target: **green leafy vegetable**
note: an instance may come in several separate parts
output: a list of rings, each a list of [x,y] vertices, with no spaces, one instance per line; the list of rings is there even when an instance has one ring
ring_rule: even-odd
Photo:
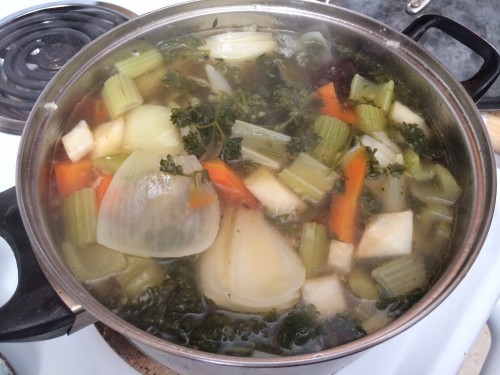
[[[427,140],[424,133],[420,127],[415,124],[409,124],[403,123],[398,129],[405,142],[419,154],[422,156],[432,160],[438,158],[442,156],[444,151],[441,145],[437,141]]]
[[[206,150],[201,141],[198,134],[194,131],[190,131],[190,132],[182,137],[182,140],[185,151],[199,158],[204,154],[205,150]]]
[[[241,137],[234,137],[224,141],[222,148],[221,155],[220,153],[220,158],[224,160],[233,160],[237,159],[241,157],[241,146],[243,138]]]
[[[308,304],[310,305],[296,305],[286,316],[280,328],[277,333],[277,340],[280,346],[286,349],[291,349],[296,346],[301,346],[313,340],[317,340],[320,333],[319,320],[319,314],[314,305]]]
[[[197,48],[202,46],[204,42],[200,39],[192,36],[191,37],[182,39],[168,40],[163,41],[158,44],[158,47],[164,58],[167,63],[169,63],[179,59],[182,60],[189,59],[194,60],[205,59],[208,55],[208,51]]]
[[[201,176],[200,177],[199,183],[204,183],[210,181],[210,178],[207,171],[204,169],[197,170],[190,173],[185,173],[183,167],[180,165],[175,163],[175,161],[172,155],[167,155],[165,159],[160,159],[160,171],[174,175],[189,177],[196,179],[197,176]]]

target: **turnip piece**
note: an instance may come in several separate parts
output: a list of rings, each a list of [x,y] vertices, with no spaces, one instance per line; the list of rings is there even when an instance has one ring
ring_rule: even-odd
[[[67,133],[62,137],[62,143],[65,150],[69,158],[73,162],[77,162],[93,150],[94,144],[94,140],[93,135],[87,124],[86,120],[81,120]]]
[[[355,256],[359,258],[368,258],[407,255],[411,253],[413,236],[413,213],[410,209],[402,212],[386,213],[379,214],[373,217],[366,227],[356,251]]]
[[[343,312],[347,309],[347,303],[344,294],[344,287],[341,280],[335,275],[331,274],[326,276],[308,279],[305,282],[302,288],[302,298],[304,303],[315,305],[320,315],[325,316]]]
[[[122,117],[99,125],[92,131],[94,139],[94,146],[91,155],[92,159],[114,154],[121,149],[124,131],[124,121]]]
[[[303,201],[290,189],[285,185],[274,175],[266,168],[262,167],[255,171],[244,180],[246,186],[268,211],[272,216],[289,215],[295,215],[303,211],[308,205]]]

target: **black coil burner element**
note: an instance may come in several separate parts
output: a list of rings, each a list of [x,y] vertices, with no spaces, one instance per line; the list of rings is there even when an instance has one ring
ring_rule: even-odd
[[[41,92],[58,70],[84,46],[106,32],[133,17],[133,13],[102,3],[93,2],[64,5],[53,3],[41,8],[32,8],[19,13],[13,17],[0,22],[0,131],[13,134],[21,134],[29,114]]]

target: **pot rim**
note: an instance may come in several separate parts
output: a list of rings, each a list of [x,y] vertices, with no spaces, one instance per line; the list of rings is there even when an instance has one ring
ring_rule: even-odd
[[[225,1],[222,6],[218,0],[194,0],[160,9],[138,17],[119,26],[94,41],[84,48],[64,67],[56,75],[41,95],[28,119],[21,141],[18,158],[16,186],[21,215],[37,257],[49,280],[64,300],[67,297],[107,325],[131,339],[171,354],[196,360],[241,367],[284,367],[326,361],[359,353],[391,338],[411,327],[437,307],[457,286],[471,267],[485,239],[492,219],[496,194],[496,169],[491,145],[478,110],[463,87],[439,61],[411,39],[393,28],[371,18],[346,9],[309,0],[301,1],[257,0],[249,4],[239,4],[237,0]],[[464,126],[469,138],[478,144],[478,150],[472,150],[473,165],[481,172],[477,181],[473,181],[480,204],[473,212],[471,233],[458,256],[451,264],[448,271],[419,302],[401,317],[383,328],[361,339],[317,353],[274,358],[254,358],[234,357],[203,352],[171,343],[143,331],[120,318],[95,300],[93,296],[73,277],[58,255],[55,246],[46,235],[47,226],[40,208],[36,203],[40,187],[28,179],[33,173],[31,161],[44,140],[36,134],[46,132],[49,127],[50,114],[45,107],[46,103],[58,102],[62,94],[56,83],[61,76],[74,76],[73,81],[77,81],[79,73],[88,69],[95,61],[95,54],[100,51],[103,45],[113,47],[130,38],[157,27],[181,20],[208,14],[215,15],[231,11],[265,12],[282,13],[292,12],[303,17],[312,17],[320,21],[343,24],[372,39],[396,49],[399,55],[408,61],[418,74],[423,75],[447,98],[447,102],[459,119],[459,125]],[[475,126],[483,130],[475,133],[470,126]],[[78,66],[78,59],[82,60],[85,56],[83,65]],[[44,119],[37,128],[37,119]]]

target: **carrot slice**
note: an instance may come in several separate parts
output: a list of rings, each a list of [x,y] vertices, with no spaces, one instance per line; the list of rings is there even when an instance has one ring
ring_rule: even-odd
[[[357,118],[355,113],[351,110],[342,106],[337,96],[335,87],[333,82],[330,82],[318,88],[317,93],[318,97],[322,100],[323,104],[322,108],[319,110],[322,114],[335,117],[349,124],[357,123]]]
[[[55,177],[58,189],[60,193],[64,198],[74,192],[90,186],[93,178],[92,171],[92,165],[90,159],[83,159],[77,162],[73,162],[69,160],[65,160],[58,163],[54,166]]]
[[[357,239],[357,235],[359,228],[359,208],[358,203],[363,188],[368,159],[364,148],[360,148],[352,157],[347,166],[344,172],[345,179],[345,190],[343,193],[334,195],[330,208],[329,225],[329,230],[337,235],[338,239],[341,241],[354,244]]]
[[[217,201],[217,196],[214,194],[203,190],[197,187],[192,187],[190,191],[189,202],[189,208],[199,208],[215,202]]]
[[[95,99],[93,103],[93,109],[91,122],[94,124],[98,124],[103,123],[109,120],[109,115],[105,104],[103,100],[101,99]]]
[[[99,172],[99,176],[97,179],[98,183],[95,187],[96,193],[97,209],[99,210],[102,202],[111,182],[113,176],[109,174],[104,172]]]
[[[243,181],[236,172],[232,170],[228,164],[219,159],[215,159],[203,163],[203,168],[207,170],[210,178],[222,196],[229,202],[233,204],[242,204],[250,208],[259,208],[259,202],[248,189],[245,185]]]

